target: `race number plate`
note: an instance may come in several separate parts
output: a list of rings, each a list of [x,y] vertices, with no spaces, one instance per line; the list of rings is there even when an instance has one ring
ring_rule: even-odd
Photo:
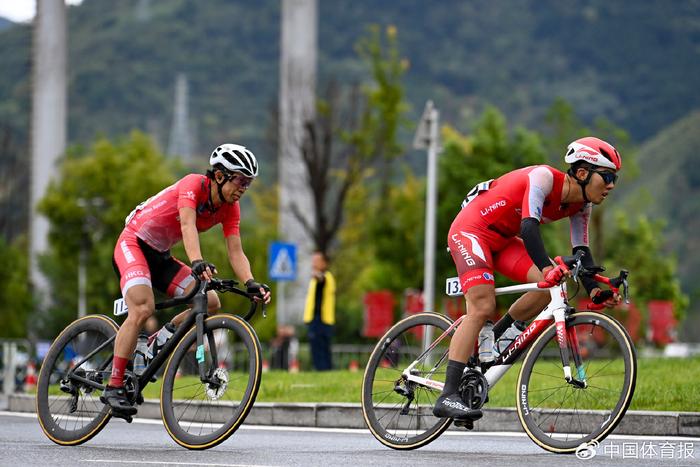
[[[114,307],[113,312],[115,316],[119,316],[128,313],[128,308],[123,298],[120,298],[114,301]]]
[[[446,294],[449,296],[461,296],[462,292],[460,282],[458,277],[451,277],[446,280]]]

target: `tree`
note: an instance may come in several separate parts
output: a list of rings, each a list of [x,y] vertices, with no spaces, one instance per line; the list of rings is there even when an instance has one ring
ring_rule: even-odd
[[[609,253],[604,263],[608,268],[609,273],[615,275],[621,269],[626,269],[630,271],[630,297],[643,311],[650,300],[669,300],[673,302],[675,316],[680,322],[684,318],[689,302],[687,296],[681,292],[680,283],[677,272],[677,260],[662,251],[663,244],[659,242],[664,226],[664,221],[651,221],[644,215],[639,215],[633,223],[627,214],[620,211],[615,216],[616,221],[614,229],[607,238],[608,244],[606,249]]]
[[[346,198],[350,190],[363,180],[371,164],[380,166],[381,193],[387,193],[392,170],[392,163],[403,150],[397,141],[397,132],[406,106],[403,102],[403,89],[400,81],[406,67],[399,54],[396,28],[388,27],[383,37],[379,26],[370,26],[368,35],[359,41],[356,49],[370,69],[373,83],[361,90],[355,85],[344,93],[333,79],[327,86],[324,95],[319,101],[315,119],[304,123],[304,139],[302,143],[302,157],[308,177],[312,198],[315,223],[311,225],[296,205],[292,205],[295,214],[313,240],[317,249],[328,254],[331,247],[343,222]]]
[[[21,338],[27,336],[28,319],[34,305],[28,281],[28,256],[26,252],[28,248],[26,238],[20,237],[13,244],[9,244],[0,236],[0,263],[6,266],[0,269],[0,321],[3,325],[0,331],[0,337],[9,338]]]
[[[49,237],[50,250],[40,261],[51,283],[53,295],[51,312],[43,316],[44,321],[39,329],[43,337],[52,338],[71,320],[77,318],[77,274],[80,248],[87,248],[89,252],[86,265],[87,277],[87,312],[110,312],[112,301],[120,295],[118,284],[112,265],[114,244],[124,226],[124,219],[134,207],[173,182],[175,178],[172,170],[147,137],[135,131],[128,137],[113,143],[105,139],[98,140],[91,148],[73,147],[61,163],[59,177],[50,185],[44,198],[40,203],[39,210],[48,218],[51,225]]]

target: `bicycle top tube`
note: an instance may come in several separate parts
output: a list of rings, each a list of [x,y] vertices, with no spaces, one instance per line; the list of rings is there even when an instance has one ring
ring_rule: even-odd
[[[537,282],[530,283],[527,283],[510,286],[500,287],[496,288],[495,291],[496,295],[502,295],[507,294],[520,293],[537,290],[538,291],[548,290],[548,288],[539,288]],[[453,297],[458,297],[463,296],[459,279],[458,277],[453,277],[446,279],[446,295]],[[555,287],[560,287],[560,285],[556,285]]]

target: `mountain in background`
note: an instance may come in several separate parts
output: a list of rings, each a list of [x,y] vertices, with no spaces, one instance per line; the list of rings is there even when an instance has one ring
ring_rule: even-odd
[[[371,0],[319,1],[319,83],[332,76],[346,82],[367,79],[367,71],[353,49],[369,23],[397,26],[402,53],[411,65],[405,80],[413,117],[418,117],[426,99],[434,99],[444,120],[467,130],[485,104],[496,104],[512,121],[537,129],[545,111],[558,96],[570,102],[585,122],[603,114],[641,142],[700,105],[695,83],[700,82],[700,7],[698,2],[610,2],[606,0],[524,0],[505,2],[447,0],[442,2]],[[118,135],[135,128],[145,129],[164,144],[170,128],[176,75],[183,71],[189,79],[192,115],[199,153],[205,154],[216,141],[233,140],[261,145],[269,122],[269,110],[276,102],[278,78],[280,2],[186,1],[89,0],[69,9],[70,116],[69,135],[70,142],[90,142],[97,134]],[[30,26],[20,25],[0,33],[0,54],[3,58],[3,72],[0,76],[0,120],[23,128],[29,105]]]
[[[695,111],[671,125],[640,147],[637,157],[639,175],[633,180],[624,180],[616,194],[616,206],[621,206],[632,212],[643,212],[653,219],[662,219],[667,222],[664,241],[668,251],[678,258],[679,269],[678,273],[684,290],[694,298],[700,298],[700,287],[697,282],[698,272],[700,268],[700,161],[698,154],[700,143],[700,111]],[[700,309],[700,303],[696,303],[695,307]]]
[[[8,19],[4,17],[0,16],[0,31],[4,29],[8,28],[15,24],[15,23]]]

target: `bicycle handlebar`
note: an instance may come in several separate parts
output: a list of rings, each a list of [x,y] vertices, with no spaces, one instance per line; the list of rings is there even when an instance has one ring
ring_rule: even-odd
[[[250,294],[243,290],[235,287],[239,283],[231,279],[219,279],[213,278],[210,282],[203,281],[193,274],[195,282],[195,286],[188,294],[181,297],[172,298],[156,304],[155,308],[159,310],[173,307],[190,303],[195,296],[199,293],[206,293],[206,291],[213,290],[221,292],[231,292],[245,297],[251,301],[251,306],[247,313],[243,318],[248,322],[257,310],[258,302],[255,300],[256,294]],[[262,302],[262,309],[263,317],[266,317],[266,304]]]
[[[605,270],[600,267],[593,267],[587,270],[582,263],[582,259],[586,253],[580,250],[571,256],[557,256],[554,261],[560,265],[565,266],[571,273],[572,280],[577,280],[582,276],[592,277],[596,281],[608,285],[614,294],[618,294],[621,287],[623,290],[623,298],[625,303],[629,305],[628,283],[627,279],[629,275],[628,270],[621,270],[618,276],[610,278],[599,274]],[[591,310],[600,310],[606,307],[604,303],[598,304],[591,303],[586,307]],[[551,286],[541,281],[538,286],[545,288]]]

